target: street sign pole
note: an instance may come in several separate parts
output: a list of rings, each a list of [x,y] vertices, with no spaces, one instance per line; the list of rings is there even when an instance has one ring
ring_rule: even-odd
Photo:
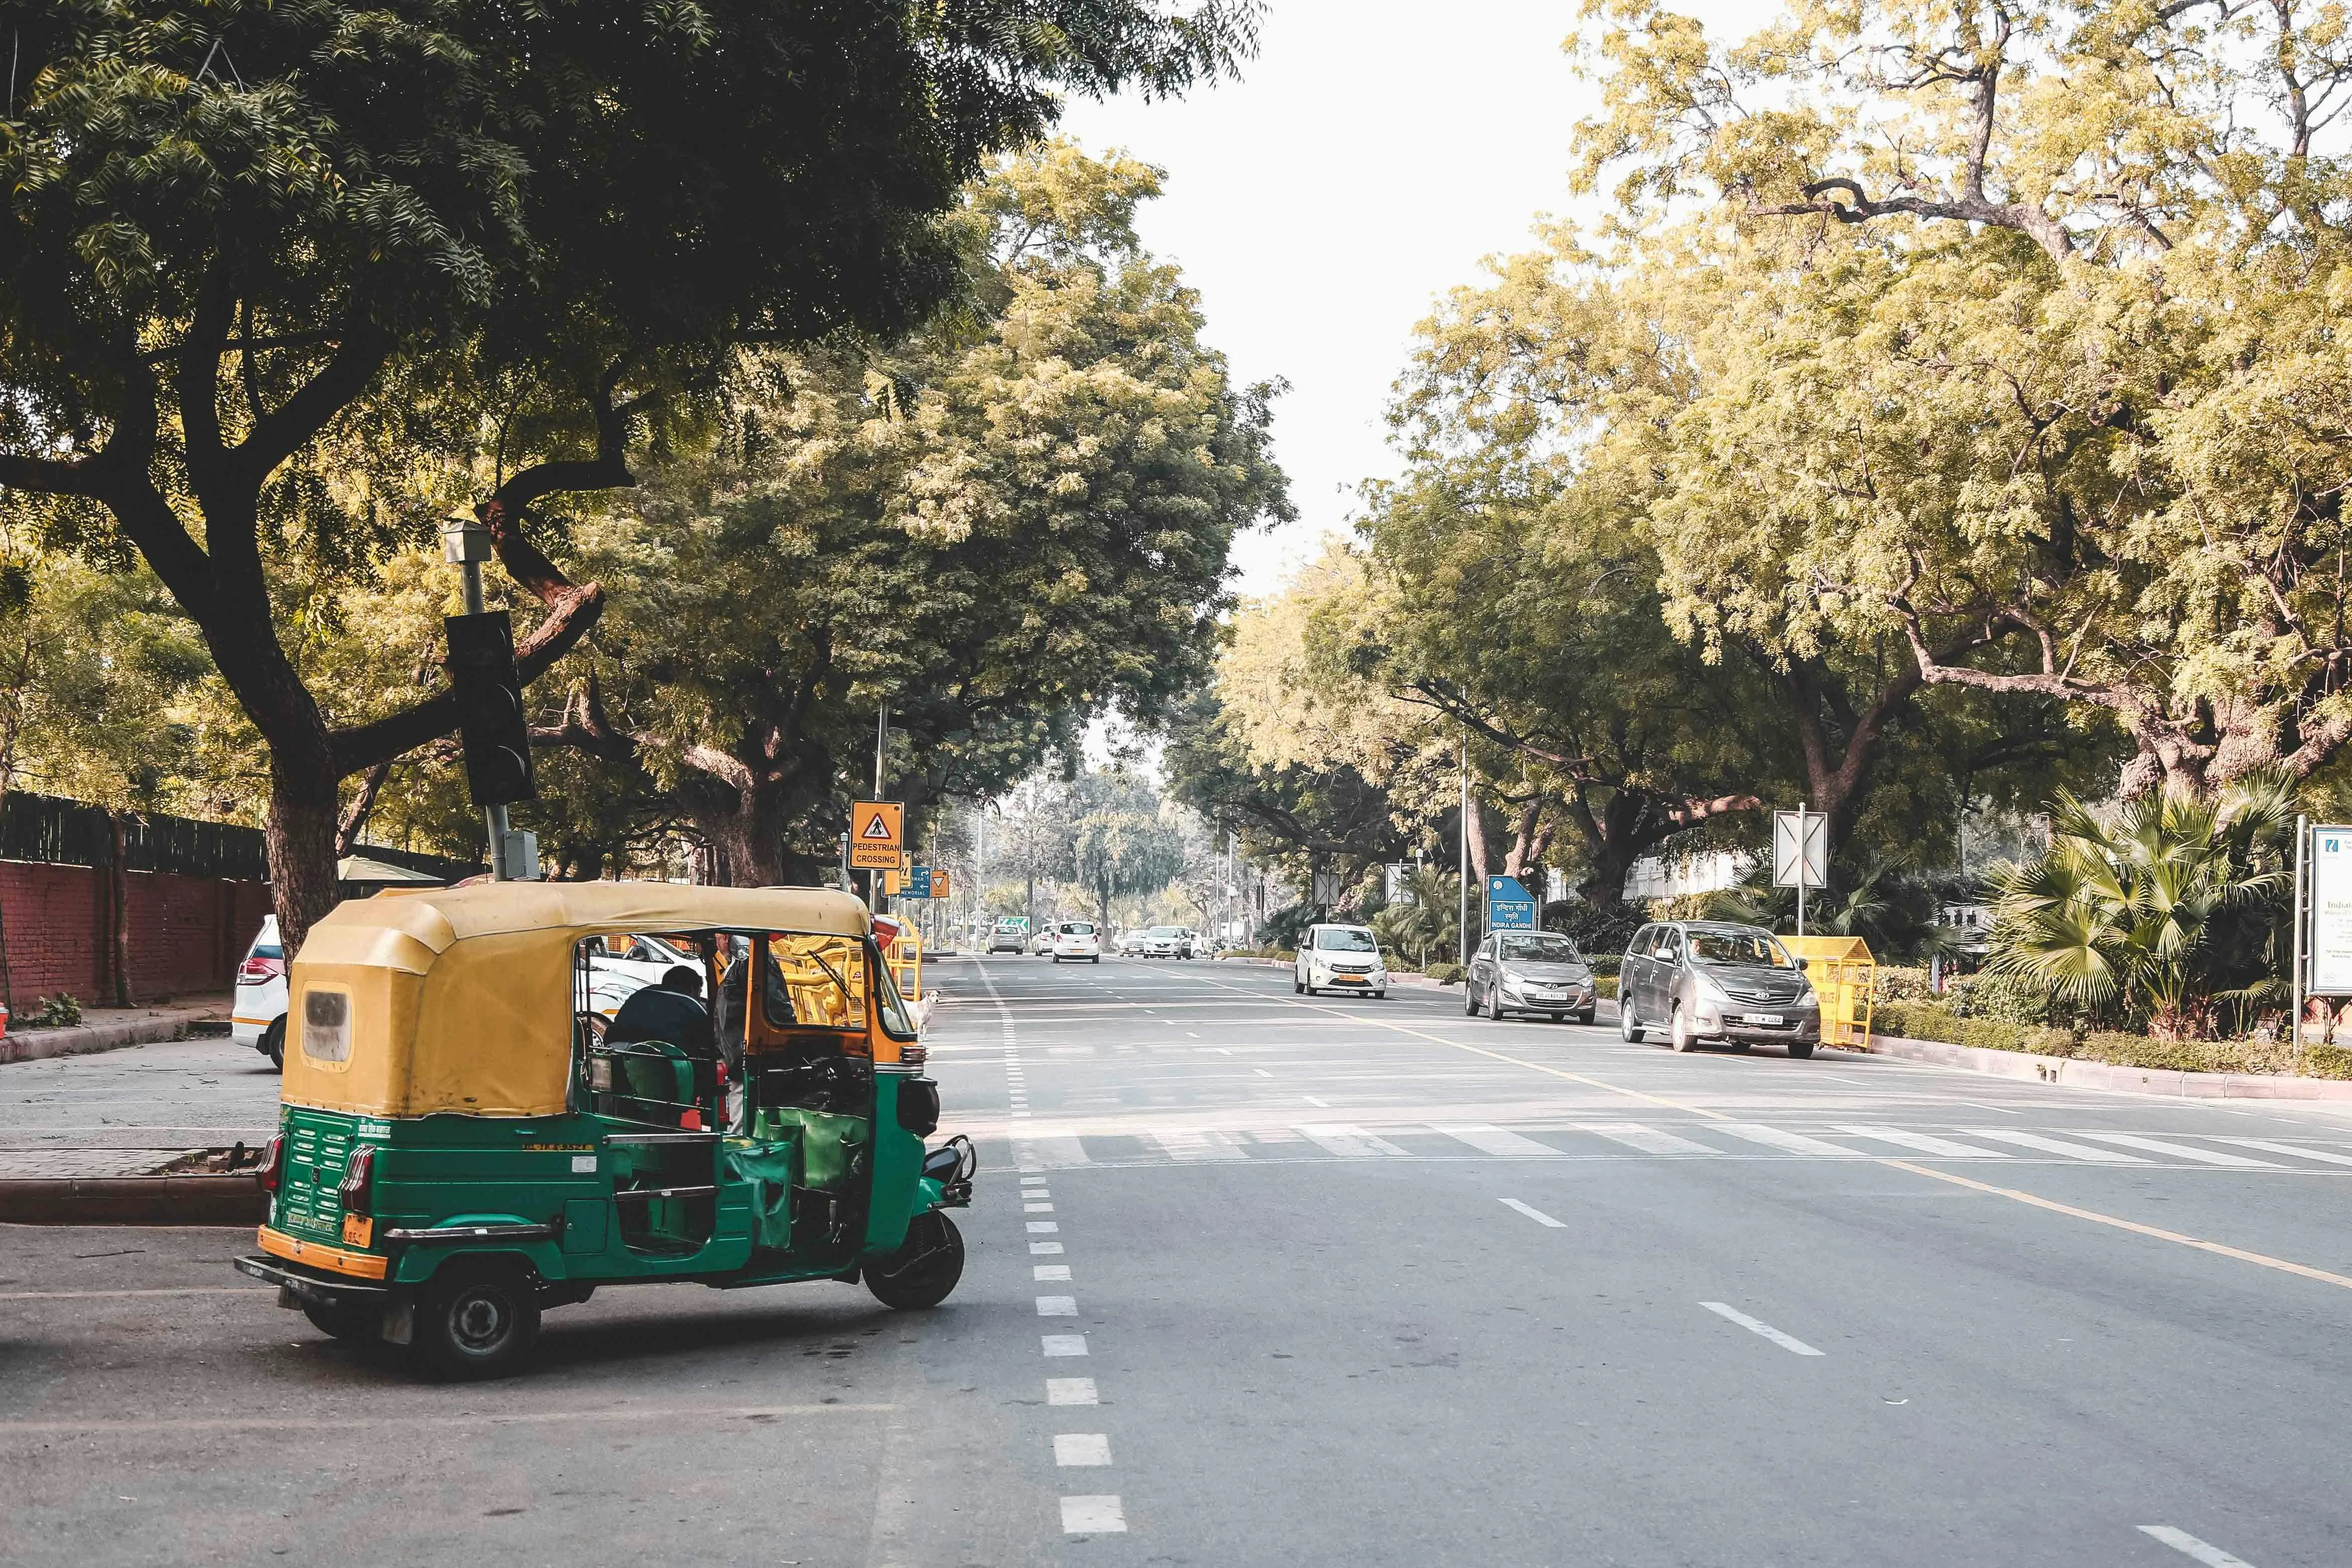
[[[1806,839],[1805,827],[1807,803],[1801,801],[1798,809],[1797,835],[1799,852],[1796,900],[1796,935],[1804,936],[1805,894],[1806,882],[1804,851]]]
[[[2305,977],[2304,973],[2306,864],[2310,836],[2307,816],[2298,816],[2293,911],[2291,1008],[2288,1022],[2293,1054],[2299,1063],[2304,1052],[2302,1020]]]
[[[1468,838],[1469,826],[1469,788],[1466,765],[1466,729],[1461,741],[1460,758],[1459,857],[1457,915],[1458,941],[1457,963],[1466,972],[1469,960],[1469,937],[1467,922],[1467,881],[1470,861]]]

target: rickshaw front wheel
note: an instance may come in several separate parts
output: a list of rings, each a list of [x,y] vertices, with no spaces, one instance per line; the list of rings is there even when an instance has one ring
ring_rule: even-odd
[[[488,1259],[474,1262],[459,1259],[446,1265],[427,1286],[417,1304],[411,1351],[421,1369],[429,1375],[448,1380],[473,1380],[501,1376],[512,1371],[528,1355],[540,1328],[541,1313],[531,1279],[520,1265]]]
[[[923,1310],[937,1306],[950,1295],[960,1279],[965,1253],[959,1230],[944,1214],[934,1211],[917,1216],[908,1226],[906,1243],[898,1253],[868,1264],[862,1271],[866,1287],[881,1303],[896,1310]]]

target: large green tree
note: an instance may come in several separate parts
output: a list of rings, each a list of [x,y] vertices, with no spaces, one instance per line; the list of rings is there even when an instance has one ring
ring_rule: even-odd
[[[260,0],[30,0],[1,6],[16,44],[0,153],[7,194],[0,266],[0,487],[60,537],[132,543],[198,627],[222,678],[269,751],[268,829],[280,923],[291,945],[331,900],[339,781],[455,727],[446,689],[358,725],[324,710],[285,647],[271,574],[282,540],[358,563],[399,536],[416,538],[452,500],[478,500],[508,575],[546,610],[520,647],[527,677],[558,660],[598,616],[604,595],[552,564],[562,498],[629,484],[632,439],[670,426],[719,377],[734,344],[913,324],[961,287],[958,247],[935,221],[993,151],[1035,138],[1056,114],[1055,89],[1172,91],[1227,67],[1250,43],[1255,7],[1213,0],[1184,13],[1134,0],[958,0],[793,5],[698,0],[626,10],[569,4],[516,8],[418,0],[374,7]]]
[[[1140,250],[1132,216],[1160,179],[1147,165],[1058,143],[1003,162],[974,186],[960,221],[973,310],[897,343],[750,354],[731,382],[717,445],[650,468],[638,503],[579,530],[583,570],[614,582],[614,609],[583,654],[574,700],[541,738],[604,758],[719,849],[729,880],[774,883],[824,863],[852,793],[866,790],[877,710],[887,706],[895,737],[885,783],[917,807],[943,795],[993,795],[1055,752],[1075,754],[1086,722],[1114,709],[1147,720],[1206,674],[1235,532],[1290,510],[1270,454],[1268,389],[1234,387],[1221,358],[1202,342],[1199,303],[1176,269]]]

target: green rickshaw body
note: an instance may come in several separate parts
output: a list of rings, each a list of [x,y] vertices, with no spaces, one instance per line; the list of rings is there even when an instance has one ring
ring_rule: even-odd
[[[497,1276],[535,1331],[537,1309],[583,1300],[598,1286],[688,1279],[723,1288],[862,1276],[889,1305],[927,1305],[951,1288],[962,1249],[942,1211],[970,1202],[969,1143],[926,1150],[940,1111],[919,1041],[856,900],[822,889],[729,889],[604,883],[483,887],[345,904],[319,924],[293,967],[280,1137],[264,1180],[274,1184],[260,1257],[238,1260],[330,1331],[408,1342],[442,1305],[436,1279]],[[708,1033],[632,1039],[627,997],[646,984],[598,960],[616,942],[701,961],[713,1003]]]

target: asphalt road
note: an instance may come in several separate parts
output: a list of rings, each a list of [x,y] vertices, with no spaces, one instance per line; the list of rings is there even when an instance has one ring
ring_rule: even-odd
[[[217,1231],[0,1231],[0,1559],[13,1564],[244,1562],[844,1564],[1528,1564],[2333,1566],[2352,1558],[2345,1413],[2352,1405],[2352,1122],[2319,1106],[2197,1104],[2059,1089],[1863,1057],[1669,1052],[1597,1028],[1463,1018],[1457,992],[1309,1001],[1279,971],[1198,962],[1064,966],[1010,957],[940,963],[932,1057],[954,1121],[984,1153],[963,1286],[934,1313],[892,1315],[855,1287],[613,1291],[549,1316],[538,1365],[507,1384],[454,1389],[413,1384],[392,1358],[329,1342],[223,1266],[244,1238]],[[73,1125],[70,1095],[40,1120]]]

